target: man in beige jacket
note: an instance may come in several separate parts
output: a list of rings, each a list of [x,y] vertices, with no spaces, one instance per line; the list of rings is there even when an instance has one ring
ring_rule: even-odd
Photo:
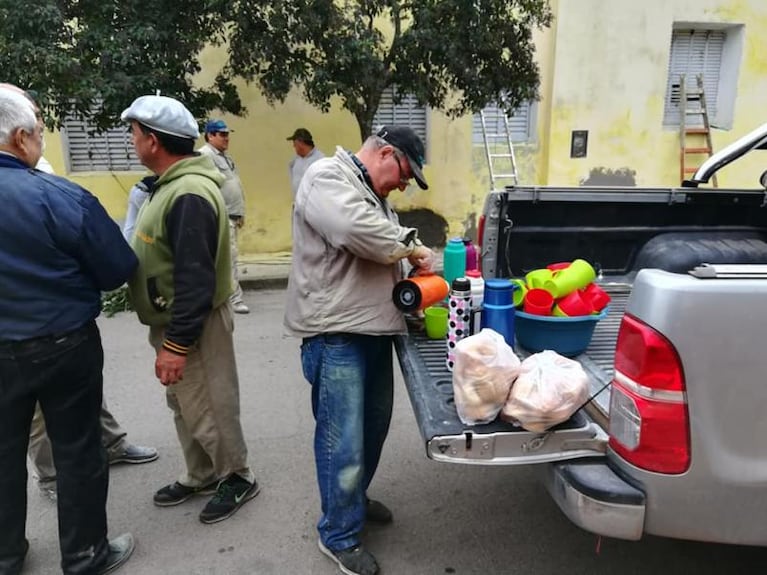
[[[333,157],[320,159],[309,167],[298,188],[293,217],[293,257],[287,293],[285,325],[290,334],[303,338],[301,353],[303,372],[312,387],[312,408],[316,423],[314,445],[322,512],[318,525],[320,550],[337,563],[345,574],[374,575],[379,571],[376,560],[360,543],[360,533],[365,522],[390,523],[392,514],[382,503],[368,499],[367,490],[375,472],[390,423],[393,397],[392,335],[405,332],[405,320],[392,301],[392,288],[403,276],[402,259],[429,272],[433,261],[432,251],[419,242],[416,229],[401,226],[386,198],[394,189],[405,190],[413,178],[423,190],[427,188],[422,171],[425,146],[408,126],[387,126],[366,141],[356,155],[339,147]]]
[[[234,290],[230,298],[234,313],[247,314],[250,310],[243,300],[243,291],[240,285],[238,269],[238,232],[245,224],[245,198],[242,184],[234,162],[228,152],[230,137],[230,131],[224,120],[211,120],[206,123],[204,133],[205,144],[196,151],[211,158],[215,166],[224,177],[224,181],[221,185],[221,191],[228,214],[232,279]]]

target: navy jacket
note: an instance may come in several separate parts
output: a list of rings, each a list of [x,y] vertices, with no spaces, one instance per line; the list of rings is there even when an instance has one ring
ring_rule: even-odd
[[[0,340],[23,340],[35,337],[64,333],[78,328],[99,315],[101,292],[116,289],[128,279],[137,266],[137,260],[118,227],[94,196],[79,186],[63,178],[31,169],[13,156],[0,153]]]

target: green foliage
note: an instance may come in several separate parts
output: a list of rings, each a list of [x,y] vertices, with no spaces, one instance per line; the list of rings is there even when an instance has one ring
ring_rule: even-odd
[[[128,290],[127,285],[124,285],[119,288],[110,292],[106,292],[102,293],[102,303],[101,301],[102,313],[107,317],[113,317],[116,313],[133,310],[128,295]]]
[[[444,110],[451,116],[477,111],[490,102],[499,102],[510,112],[524,101],[537,98],[539,71],[534,61],[533,29],[549,26],[552,16],[547,0],[293,0],[273,0],[269,3],[240,0],[231,3],[230,19],[235,22],[229,46],[230,60],[228,71],[257,83],[269,102],[282,101],[293,86],[301,86],[306,100],[324,111],[328,111],[332,96],[339,96],[343,106],[356,117],[363,140],[370,132],[383,90],[395,85],[398,95],[414,94],[420,103]]]
[[[0,0],[0,69],[4,70],[2,80],[36,92],[49,126],[60,125],[62,117],[70,113],[89,116],[100,127],[109,127],[117,123],[120,113],[137,96],[156,92],[180,98],[196,116],[204,116],[208,111],[216,108],[236,114],[245,112],[231,79],[221,73],[211,86],[201,87],[192,83],[192,76],[201,69],[199,53],[207,44],[220,45],[225,38],[224,8],[229,2],[213,1],[180,2],[165,0],[39,0],[22,3]]]
[[[533,30],[549,26],[552,16],[547,0],[194,0],[39,0],[22,3],[0,0],[0,65],[6,81],[37,92],[49,125],[59,124],[67,113],[86,115],[102,128],[117,124],[119,113],[137,96],[158,91],[182,99],[198,118],[215,109],[239,115],[246,113],[233,82],[237,77],[256,83],[270,104],[284,100],[293,87],[299,86],[308,102],[326,112],[335,96],[357,120],[363,140],[369,134],[383,91],[396,86],[396,99],[413,93],[421,104],[445,110],[451,117],[480,109],[490,102],[500,102],[509,112],[525,100],[536,98],[540,75],[534,60]],[[229,58],[210,86],[199,86],[191,81],[201,69],[200,52],[207,45],[227,46]]]

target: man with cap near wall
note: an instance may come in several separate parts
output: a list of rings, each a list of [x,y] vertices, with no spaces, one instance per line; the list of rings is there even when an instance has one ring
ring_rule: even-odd
[[[376,560],[359,542],[364,522],[391,523],[393,514],[381,503],[368,498],[367,491],[376,470],[391,418],[393,398],[392,335],[407,332],[404,318],[392,301],[392,288],[404,275],[402,259],[428,273],[433,263],[433,252],[419,242],[417,229],[401,226],[386,197],[395,189],[405,190],[413,178],[423,190],[428,187],[423,176],[424,145],[412,129],[402,126],[388,126],[366,140],[356,154],[338,147],[334,156],[311,164],[298,187],[293,216],[293,257],[286,298],[285,327],[290,334],[302,338],[301,355],[303,374],[311,385],[311,401],[315,422],[314,450],[322,513],[318,524],[320,550],[337,563],[343,572],[350,575],[375,575],[379,570]]]
[[[230,517],[243,504],[257,495],[259,487],[247,462],[247,451],[240,422],[238,379],[233,344],[233,317],[229,297],[232,292],[228,216],[219,188],[224,179],[208,157],[194,153],[194,143],[199,134],[195,118],[178,100],[162,96],[143,96],[136,99],[121,115],[122,121],[129,122],[136,154],[142,163],[158,176],[148,200],[144,203],[131,244],[139,259],[139,267],[129,284],[131,300],[141,322],[150,326],[150,341],[157,351],[155,374],[166,389],[167,403],[172,410],[187,469],[177,481],[158,490],[154,496],[155,505],[162,506],[177,505],[196,495],[215,493],[198,516],[203,523],[213,523]]]
[[[309,166],[317,160],[325,157],[323,153],[315,147],[312,135],[306,128],[298,128],[287,140],[292,142],[296,154],[289,163],[289,172],[293,197],[294,201],[301,180]]]
[[[35,105],[15,86],[0,88],[0,232],[0,374],[0,493],[0,574],[15,575],[21,572],[29,544],[25,537],[27,485],[26,452],[35,404],[39,403],[45,418],[58,472],[58,514],[62,572],[68,575],[100,575],[112,571],[127,561],[134,548],[134,539],[128,532],[108,542],[107,536],[106,502],[108,487],[107,455],[101,441],[100,415],[103,387],[103,350],[95,318],[100,314],[101,292],[118,288],[136,268],[136,258],[117,227],[94,196],[66,179],[34,170],[42,153],[43,125]]]
[[[230,131],[223,120],[211,120],[206,123],[204,133],[205,144],[197,151],[210,157],[225,179],[221,186],[221,190],[226,206],[229,217],[231,266],[234,291],[230,299],[235,313],[245,314],[249,313],[249,308],[243,301],[243,292],[239,282],[239,277],[237,265],[238,255],[238,246],[237,241],[238,231],[245,223],[245,207],[243,187],[234,163],[231,157],[227,152],[229,145]]]

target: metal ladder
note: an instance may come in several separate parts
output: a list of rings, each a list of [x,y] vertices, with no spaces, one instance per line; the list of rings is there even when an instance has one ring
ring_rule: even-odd
[[[688,90],[685,75],[680,75],[680,179],[683,183],[687,176],[696,172],[699,166],[690,166],[690,156],[699,157],[703,156],[710,157],[713,153],[709,119],[702,74],[698,74],[696,77],[697,89]],[[703,142],[698,141],[690,147],[688,140],[688,136],[699,139],[703,138]],[[717,178],[715,174],[712,178],[713,188],[718,188]]]
[[[514,186],[519,184],[516,161],[509,126],[508,116],[499,107],[499,112],[502,117],[502,123],[495,117],[494,130],[502,128],[501,132],[488,132],[487,118],[485,110],[480,111],[480,117],[484,144],[491,185],[491,189],[497,189],[497,181],[502,180],[510,180]],[[499,147],[503,151],[498,151]]]

